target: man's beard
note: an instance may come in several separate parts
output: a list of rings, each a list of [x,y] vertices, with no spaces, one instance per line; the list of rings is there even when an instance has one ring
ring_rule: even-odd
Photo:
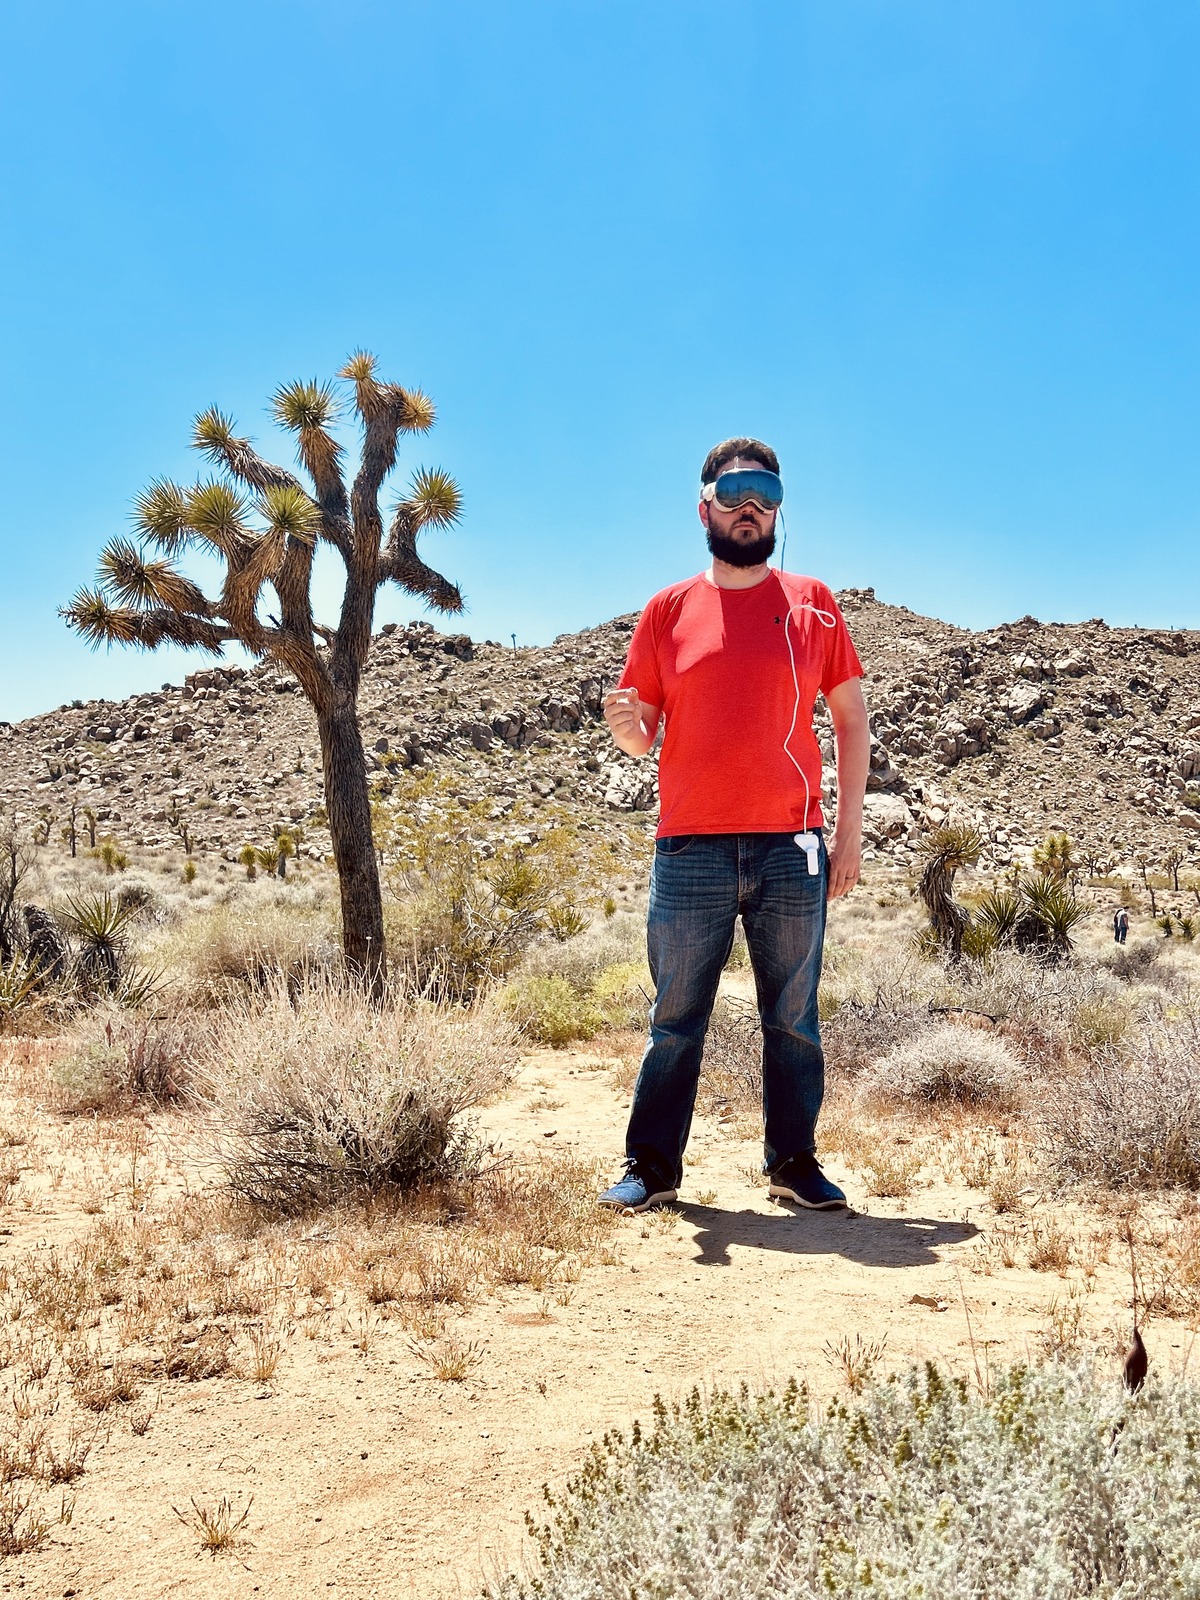
[[[707,530],[707,542],[710,553],[717,559],[733,567],[748,568],[765,563],[774,552],[776,542],[774,529],[752,541],[740,541],[715,532],[710,526]]]

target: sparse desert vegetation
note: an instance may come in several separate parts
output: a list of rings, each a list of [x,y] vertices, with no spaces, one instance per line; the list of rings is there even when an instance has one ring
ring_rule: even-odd
[[[918,872],[878,871],[832,913],[820,1007],[828,1063],[822,1146],[858,1214],[814,1219],[767,1206],[760,1163],[760,1039],[744,942],[736,941],[711,1027],[684,1187],[676,1208],[623,1221],[593,1204],[617,1157],[652,987],[642,948],[646,853],[640,866],[562,816],[532,844],[489,840],[489,819],[422,777],[427,836],[396,812],[396,789],[375,798],[394,978],[382,997],[343,974],[332,872],[304,857],[252,876],[185,855],[114,863],[29,842],[11,904],[1,1044],[0,1187],[8,1230],[0,1257],[1,1550],[48,1593],[76,1568],[102,1575],[105,1519],[118,1503],[156,1552],[143,1591],[206,1551],[213,1570],[270,1576],[307,1527],[340,1529],[313,1575],[356,1560],[359,1586],[385,1595],[428,1573],[502,1593],[603,1594],[612,1574],[684,1594],[634,1557],[644,1532],[621,1496],[661,1469],[679,1529],[670,1560],[708,1595],[747,1575],[696,1576],[725,1523],[775,1505],[790,1474],[847,1462],[836,1495],[894,1492],[897,1516],[861,1535],[857,1566],[817,1529],[792,1525],[788,1558],[836,1594],[892,1582],[902,1560],[982,1562],[984,1527],[948,1520],[942,1542],[927,1543],[905,1507],[958,1492],[904,1454],[925,1427],[949,1429],[981,1475],[990,1453],[1020,1479],[1006,1406],[1053,1432],[1074,1472],[1087,1427],[1058,1432],[1061,1415],[1110,1419],[1130,1462],[1145,1430],[1184,1427],[1192,1391],[1178,1381],[1200,1313],[1200,1107],[1195,1082],[1200,956],[1136,905],[1130,943],[1114,947],[1106,918],[1113,885],[1058,879],[1079,908],[1060,949],[1005,933],[1006,878],[959,870],[951,886],[966,929],[958,954],[929,938]],[[1135,1401],[1123,1397],[1117,1359],[1137,1315],[1155,1380]],[[1137,1572],[1120,1513],[1079,1558]],[[1075,1540],[1072,1506],[1041,1498],[1037,1541]],[[1155,1551],[1165,1574],[1188,1553],[1166,1521]],[[396,1483],[420,1510],[420,1529],[394,1533]],[[1130,1468],[1128,1516],[1161,1486]],[[489,1580],[476,1550],[481,1517],[492,1526]],[[653,1435],[628,1434],[663,1394]],[[535,1508],[543,1479],[556,1499],[543,1528]],[[602,1572],[589,1552],[608,1541],[620,1560]],[[521,1553],[524,1511],[533,1511],[537,1542]],[[685,1399],[699,1370],[709,1398]]]

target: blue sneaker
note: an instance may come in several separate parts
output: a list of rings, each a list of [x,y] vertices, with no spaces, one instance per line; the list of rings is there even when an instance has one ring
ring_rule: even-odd
[[[847,1207],[846,1197],[842,1190],[824,1175],[814,1155],[802,1154],[786,1162],[770,1176],[769,1196],[784,1199],[810,1209],[842,1209]]]
[[[630,1214],[640,1212],[667,1204],[677,1199],[677,1188],[658,1186],[654,1180],[639,1173],[636,1168],[630,1167],[623,1178],[598,1197],[598,1205]]]

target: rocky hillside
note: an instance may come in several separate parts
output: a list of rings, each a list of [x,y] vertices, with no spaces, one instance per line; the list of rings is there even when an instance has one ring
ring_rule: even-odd
[[[978,821],[989,841],[989,862],[1000,867],[1052,829],[1066,828],[1086,859],[1132,873],[1139,855],[1158,871],[1174,847],[1200,859],[1200,634],[1108,628],[1103,622],[1048,626],[1028,617],[986,633],[970,632],[879,602],[869,588],[838,596],[865,664],[873,740],[867,831],[874,855],[906,864],[923,830],[950,815]],[[319,755],[312,715],[293,681],[272,670],[216,666],[127,701],[80,701],[15,725],[0,723],[0,809],[34,827],[42,817],[55,837],[71,813],[92,809],[99,829],[127,848],[177,850],[185,827],[196,850],[232,856],[245,841],[267,842],[276,824],[301,823],[307,854],[326,854]],[[614,750],[600,715],[601,696],[616,682],[635,617],[629,616],[559,639],[547,648],[522,650],[438,633],[427,624],[386,628],[375,638],[361,702],[366,756],[385,785],[405,769],[434,768],[465,804],[488,798],[497,827],[554,797],[595,829],[627,833],[630,821],[652,822],[656,798],[653,762],[633,762]],[[827,719],[820,729],[828,757],[833,747]]]

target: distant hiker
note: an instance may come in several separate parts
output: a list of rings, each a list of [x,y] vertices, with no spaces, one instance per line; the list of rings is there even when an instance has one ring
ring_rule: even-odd
[[[707,571],[655,594],[637,622],[619,687],[604,697],[605,716],[617,746],[635,758],[647,754],[665,717],[659,770],[660,808],[648,914],[648,956],[656,993],[627,1132],[625,1176],[599,1198],[604,1206],[638,1212],[677,1198],[708,1022],[740,912],[752,963],[763,1030],[764,1165],[772,1195],[822,1210],[845,1206],[845,1194],[820,1171],[814,1132],[823,1097],[824,1067],[816,1006],[828,901],[853,889],[860,872],[863,799],[869,763],[869,736],[858,655],[830,590],[822,582],[768,567],[783,490],[776,453],[762,442],[740,437],[715,446],[703,464],[699,512],[713,560]],[[830,706],[837,742],[838,803],[836,835],[826,848],[821,807],[821,753],[811,723],[818,691]]]
[[[1119,907],[1115,912],[1113,917],[1114,937],[1115,942],[1120,945],[1125,945],[1129,924],[1129,918],[1127,908]]]

